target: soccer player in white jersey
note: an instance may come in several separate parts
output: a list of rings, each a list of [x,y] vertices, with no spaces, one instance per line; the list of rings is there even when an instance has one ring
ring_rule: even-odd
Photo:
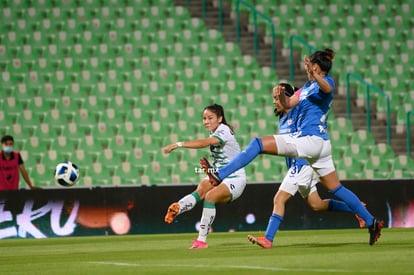
[[[165,218],[165,223],[172,223],[176,216],[190,210],[200,201],[204,200],[199,233],[198,237],[192,244],[190,248],[193,249],[208,248],[206,241],[207,236],[216,214],[215,203],[227,203],[236,200],[243,192],[246,185],[246,176],[243,168],[235,171],[228,176],[221,185],[215,187],[211,185],[208,178],[203,179],[199,184],[194,192],[185,196],[178,201],[171,204],[168,209]],[[208,138],[171,144],[164,148],[164,152],[168,153],[180,147],[196,149],[210,147],[210,151],[213,162],[211,169],[215,170],[226,165],[240,152],[240,147],[235,138],[232,128],[226,121],[223,106],[216,104],[205,107],[203,114],[203,126],[211,133]]]
[[[216,171],[209,170],[210,164],[204,157],[199,162],[208,175],[211,183],[216,186],[231,173],[245,166],[260,153],[306,159],[311,166],[318,175],[321,183],[333,194],[344,202],[354,213],[359,215],[364,220],[369,232],[369,245],[373,245],[381,235],[381,230],[384,225],[383,221],[376,218],[369,212],[354,193],[342,185],[338,179],[332,158],[330,138],[327,129],[327,120],[333,97],[333,93],[335,85],[333,80],[328,74],[332,66],[334,53],[330,48],[322,51],[317,51],[304,58],[304,66],[309,80],[291,97],[285,97],[283,87],[279,85],[274,88],[274,92],[285,107],[289,109],[297,105],[299,109],[299,113],[297,125],[297,132],[289,135],[272,135],[253,139],[246,149],[233,159],[230,163]],[[281,221],[280,217],[271,215],[268,227],[277,228]]]

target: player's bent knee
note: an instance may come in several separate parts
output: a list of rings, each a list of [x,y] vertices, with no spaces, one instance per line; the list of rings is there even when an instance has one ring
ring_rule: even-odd
[[[323,211],[327,210],[327,207],[326,207],[324,202],[322,201],[318,202],[308,202],[308,203],[310,207],[313,211]]]
[[[227,188],[223,185],[220,185],[220,187],[217,187],[209,191],[205,194],[205,201],[208,201],[216,203],[226,203],[230,201],[231,199],[231,194],[224,188]]]
[[[310,206],[313,211],[322,211],[323,210],[320,206],[316,205],[312,205]]]
[[[292,196],[292,195],[284,191],[280,190],[279,190],[274,197],[274,205],[276,206],[280,206],[285,204]]]

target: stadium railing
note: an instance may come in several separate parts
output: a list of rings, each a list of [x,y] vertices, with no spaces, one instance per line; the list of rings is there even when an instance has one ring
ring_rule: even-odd
[[[377,87],[369,83],[364,79],[358,75],[352,72],[348,72],[346,75],[346,102],[347,118],[350,119],[351,115],[351,107],[350,90],[350,86],[351,78],[355,79],[358,82],[364,85],[366,89],[365,93],[366,99],[366,107],[367,129],[371,133],[371,108],[370,106],[371,96],[370,92],[372,91],[381,96],[385,98],[386,121],[387,131],[387,144],[390,145],[391,143],[391,124],[390,103],[390,99],[388,95],[383,91]]]
[[[217,5],[218,3],[218,9],[219,31],[222,31],[223,29],[223,0],[218,0]],[[201,14],[203,19],[206,19],[207,13],[207,0],[202,0],[201,5],[202,10],[200,11],[202,12]],[[187,8],[191,6],[190,0],[186,0],[185,3],[185,5]]]
[[[253,17],[254,39],[254,52],[256,56],[259,52],[258,39],[258,22],[257,24],[258,17],[264,20],[264,22],[270,26],[271,30],[271,54],[272,68],[276,68],[276,64],[275,41],[275,28],[273,22],[271,18],[258,11],[254,6],[242,0],[237,0],[236,5],[236,39],[237,43],[240,43],[240,5],[246,7],[249,11],[253,13]]]
[[[411,110],[406,113],[406,133],[407,151],[407,156],[411,157],[411,133],[410,129],[411,125],[410,120],[411,115],[413,115],[414,117],[414,110]]]
[[[218,0],[218,7],[219,13],[218,17],[219,23],[219,31],[222,31],[223,29],[223,0]],[[204,20],[206,16],[207,4],[207,0],[203,0],[202,3],[202,14]]]

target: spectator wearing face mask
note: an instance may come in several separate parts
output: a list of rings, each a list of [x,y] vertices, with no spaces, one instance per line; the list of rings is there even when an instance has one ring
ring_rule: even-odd
[[[9,135],[4,135],[1,140],[2,148],[0,158],[0,191],[7,190],[18,190],[19,186],[19,170],[22,175],[26,183],[30,189],[35,189],[30,179],[26,170],[20,153],[13,150],[14,141],[13,137]]]

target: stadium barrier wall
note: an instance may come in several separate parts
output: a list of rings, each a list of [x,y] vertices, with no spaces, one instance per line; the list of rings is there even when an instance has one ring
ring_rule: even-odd
[[[179,185],[169,186],[114,187],[103,188],[95,187],[90,189],[80,188],[6,191],[0,192],[0,238],[42,238],[66,236],[116,235],[131,234],[196,232],[197,222],[201,218],[202,203],[198,204],[193,210],[178,216],[173,224],[167,224],[163,221],[166,210],[170,203],[193,191],[196,186],[190,185]],[[343,184],[352,190],[367,204],[367,208],[378,216],[384,219],[388,227],[414,227],[414,180],[387,180],[385,181],[347,181]],[[248,231],[253,233],[265,230],[273,205],[273,197],[280,184],[256,184],[248,184],[242,197],[232,203],[224,205],[217,205],[217,214],[212,231],[222,232],[231,231]],[[313,212],[298,194],[287,203],[285,218],[280,230],[311,229],[357,228],[359,224],[351,213]],[[322,198],[333,197],[321,186],[320,193]]]

